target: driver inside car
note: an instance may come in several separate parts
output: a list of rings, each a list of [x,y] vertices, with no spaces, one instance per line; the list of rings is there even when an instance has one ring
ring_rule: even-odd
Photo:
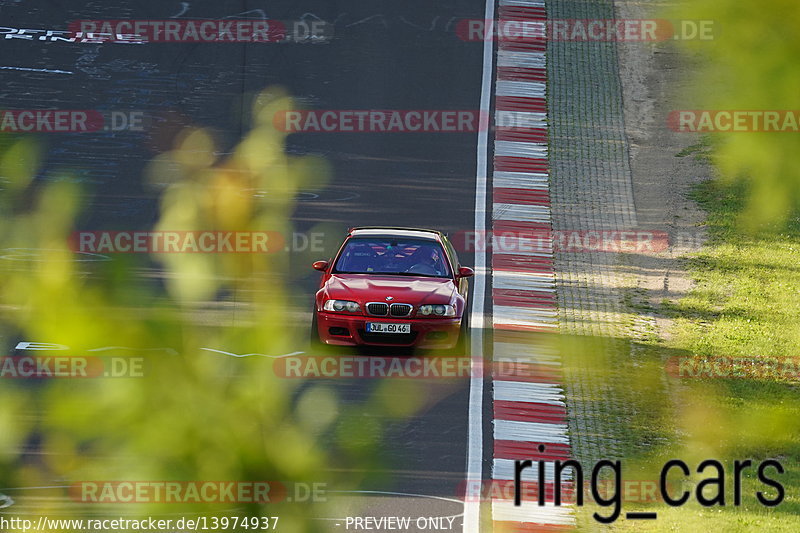
[[[434,247],[422,246],[409,258],[413,266],[408,268],[407,272],[412,273],[416,273],[426,275],[433,275],[440,276],[444,275],[444,270],[441,257],[438,250]]]

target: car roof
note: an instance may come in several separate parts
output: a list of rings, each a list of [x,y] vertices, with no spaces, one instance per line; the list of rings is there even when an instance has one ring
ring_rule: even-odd
[[[376,227],[358,227],[350,229],[350,235],[355,237],[370,236],[400,237],[425,239],[439,241],[443,234],[438,231],[429,229],[415,228],[391,227]]]

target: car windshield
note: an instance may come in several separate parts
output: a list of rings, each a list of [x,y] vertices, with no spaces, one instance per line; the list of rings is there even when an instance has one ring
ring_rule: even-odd
[[[334,273],[353,273],[401,275],[435,277],[451,277],[450,269],[445,258],[442,247],[438,242],[430,240],[383,237],[374,238],[353,238],[349,239],[334,268]]]

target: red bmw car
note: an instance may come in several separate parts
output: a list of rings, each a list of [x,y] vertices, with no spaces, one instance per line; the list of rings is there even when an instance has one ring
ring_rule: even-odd
[[[311,336],[312,344],[321,343],[346,346],[402,346],[429,349],[449,349],[466,346],[467,324],[468,278],[474,274],[473,269],[460,265],[454,248],[442,232],[424,229],[377,227],[361,227],[351,229],[333,261],[316,261],[312,267],[324,273],[316,297]]]

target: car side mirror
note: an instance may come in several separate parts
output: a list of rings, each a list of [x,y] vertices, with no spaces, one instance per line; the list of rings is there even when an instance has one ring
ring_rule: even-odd
[[[328,269],[329,263],[329,262],[324,260],[320,260],[313,263],[312,266],[315,270],[321,271],[325,271]]]
[[[474,270],[471,268],[463,266],[459,268],[458,273],[458,277],[464,278],[466,277],[470,277],[474,275]]]

